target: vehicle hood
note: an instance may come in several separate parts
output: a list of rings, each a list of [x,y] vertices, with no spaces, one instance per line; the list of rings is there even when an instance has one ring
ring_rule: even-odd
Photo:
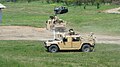
[[[56,44],[62,41],[58,40],[49,40],[47,41],[45,42],[47,43],[49,43],[54,44],[52,43]]]

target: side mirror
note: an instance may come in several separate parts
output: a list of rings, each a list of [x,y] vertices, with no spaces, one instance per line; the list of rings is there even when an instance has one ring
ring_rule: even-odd
[[[65,40],[62,41],[65,42]]]
[[[63,42],[67,42],[67,39],[65,38],[63,38]]]
[[[48,21],[45,22],[48,23]]]

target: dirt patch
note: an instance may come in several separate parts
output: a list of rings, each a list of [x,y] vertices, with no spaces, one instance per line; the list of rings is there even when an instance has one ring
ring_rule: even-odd
[[[44,28],[38,28],[26,26],[0,26],[0,40],[37,40],[44,41],[49,39],[53,39],[53,32],[49,31]],[[120,42],[120,36],[115,36],[101,35],[95,35],[96,39],[96,42],[99,43],[109,43],[107,44],[112,43],[119,44]],[[83,33],[82,35],[84,35]]]
[[[120,8],[120,7],[118,8],[116,8],[103,11],[106,13],[118,14],[120,14],[120,10],[119,12]]]
[[[114,36],[102,35],[96,35],[96,39],[97,41],[95,42],[100,43],[109,43],[107,44],[111,43],[112,45],[112,43],[116,44],[120,44],[120,36]]]
[[[37,28],[26,26],[0,26],[0,40],[44,40],[51,39],[53,35],[52,36],[52,32],[48,31],[44,28]]]

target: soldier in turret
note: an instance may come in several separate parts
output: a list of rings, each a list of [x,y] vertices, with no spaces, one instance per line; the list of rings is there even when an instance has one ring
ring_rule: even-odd
[[[49,17],[50,19],[46,21],[46,28],[47,30],[51,30],[54,26],[55,23],[54,16],[51,16]]]
[[[65,22],[61,19],[58,18],[60,17],[54,16],[54,19],[57,25],[58,24],[64,23]]]
[[[69,29],[69,35],[75,35],[75,33],[73,29]]]

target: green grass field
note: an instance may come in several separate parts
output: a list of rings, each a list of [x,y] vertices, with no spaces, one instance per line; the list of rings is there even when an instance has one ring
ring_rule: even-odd
[[[38,41],[0,41],[0,67],[119,67],[120,65],[120,56],[119,58],[120,52],[120,45],[112,44],[96,44],[95,52],[93,52],[87,53],[70,51],[66,52],[50,53],[46,51],[45,47],[44,47],[42,42]]]
[[[112,44],[96,44],[95,51],[95,52],[86,53],[73,51],[61,52],[55,53],[51,53],[47,52],[43,45],[43,43],[39,41],[5,41],[1,40],[0,43],[0,67],[120,67],[120,45]],[[120,19],[120,15],[116,14],[112,14],[100,13],[99,12],[104,10],[113,8],[118,7],[120,6],[118,5],[101,5],[101,8],[97,10],[95,6],[88,6],[86,10],[83,9],[83,6],[69,6],[69,13],[62,15],[60,15],[58,16],[64,20],[68,21],[68,26],[69,28],[73,28],[78,31],[83,32],[94,32],[97,34],[119,35],[120,35],[120,22],[119,24]],[[45,22],[49,17],[49,16],[54,14],[53,12],[53,8],[58,5],[60,6],[63,4],[43,4],[39,2],[32,2],[30,3],[4,3],[4,5],[8,8],[3,10],[3,20],[2,25],[6,25],[10,26],[14,25],[21,26],[28,26],[41,27],[45,27]]]
[[[66,21],[68,21],[68,25],[66,25],[70,28],[73,28],[78,31],[83,32],[95,32],[97,34],[103,34],[116,35],[120,35],[119,32],[120,34],[120,22],[119,24],[120,19],[120,15],[116,14],[112,14],[100,13],[99,12],[104,10],[112,8],[119,7],[119,5],[101,5],[101,7],[100,9],[96,9],[96,6],[87,6],[85,11],[83,8],[83,6],[71,6],[67,8],[69,8],[69,12],[68,13],[63,15],[59,15],[59,17]],[[23,3],[4,3],[4,5],[8,8],[3,10],[3,21],[2,25],[20,25],[18,26],[22,25],[27,26],[42,27],[45,27],[45,22],[49,17],[49,16],[54,14],[53,10],[55,6],[60,6],[63,4],[49,4],[41,3],[38,1],[39,2]]]

